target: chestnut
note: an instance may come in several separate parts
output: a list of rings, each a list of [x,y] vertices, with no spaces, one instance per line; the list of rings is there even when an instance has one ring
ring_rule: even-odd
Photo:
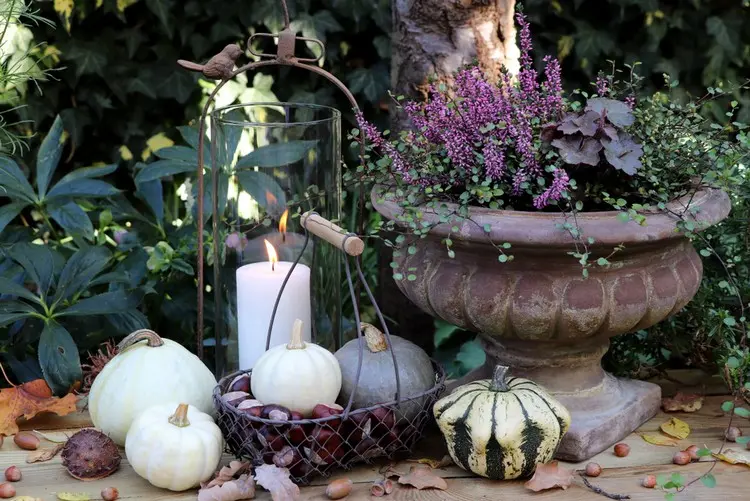
[[[295,422],[304,419],[303,415],[296,411],[292,411],[291,421],[292,423],[290,428],[286,433],[290,443],[294,445],[299,445],[309,441],[309,433],[312,429],[312,425],[308,424],[304,425],[300,424],[295,424]]]
[[[402,445],[397,434],[392,431],[386,434],[377,440],[378,446],[384,449],[389,454],[397,450],[402,447]]]
[[[359,442],[364,438],[370,435],[372,427],[373,420],[368,412],[356,412],[358,413],[351,414],[345,422],[341,434],[348,443],[353,445]]]
[[[281,450],[275,453],[272,458],[272,463],[280,468],[290,468],[302,459],[297,448],[289,446],[284,446]]]
[[[303,459],[295,464],[289,468],[291,476],[300,479],[302,479],[314,472],[315,468],[307,461]]]
[[[287,408],[283,406],[274,404],[264,405],[261,412],[261,418],[277,421],[289,421],[292,416],[291,411]]]
[[[234,378],[227,388],[227,392],[244,392],[249,394],[251,390],[250,376],[247,374],[243,374]]]
[[[239,410],[243,410],[248,409],[255,407],[261,407],[263,406],[262,402],[259,401],[254,399],[248,399],[241,402],[237,405],[237,409]]]
[[[312,411],[312,419],[320,419],[342,414],[344,409],[340,406],[336,404],[317,404]],[[340,419],[325,420],[325,424],[335,429],[342,423]]]
[[[331,464],[342,459],[345,454],[345,449],[339,435],[330,429],[322,425],[316,426],[311,434],[312,443],[310,449],[309,457],[314,464]]]
[[[381,407],[370,411],[373,421],[371,435],[375,437],[380,437],[386,435],[394,429],[396,421],[394,411],[391,409],[385,407]]]
[[[274,427],[266,425],[260,428],[257,435],[258,440],[263,448],[273,451],[280,451],[283,447],[287,445],[285,438],[281,435],[280,436]]]
[[[228,404],[235,407],[239,405],[243,401],[249,398],[249,393],[241,391],[235,391],[233,392],[229,392],[222,395],[222,399]]]

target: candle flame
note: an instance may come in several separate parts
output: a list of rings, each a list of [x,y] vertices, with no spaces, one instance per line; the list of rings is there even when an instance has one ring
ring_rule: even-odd
[[[286,238],[287,227],[288,209],[286,209],[281,216],[279,222],[279,231],[281,232],[282,236],[282,242],[285,242]]]
[[[264,242],[266,247],[269,260],[271,264],[272,270],[273,272],[275,269],[275,263],[278,262],[278,256],[276,251],[274,247],[268,240],[264,239]]]

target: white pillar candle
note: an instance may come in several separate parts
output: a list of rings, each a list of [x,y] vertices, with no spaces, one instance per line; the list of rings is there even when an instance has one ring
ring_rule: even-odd
[[[265,351],[268,329],[274,305],[283,282],[292,266],[292,262],[276,262],[273,266],[270,261],[247,264],[236,270],[238,334],[239,368],[243,370],[251,369]],[[270,345],[272,347],[289,342],[295,320],[300,319],[304,324],[303,338],[307,341],[311,340],[310,268],[300,262],[294,269],[285,287],[275,315]]]

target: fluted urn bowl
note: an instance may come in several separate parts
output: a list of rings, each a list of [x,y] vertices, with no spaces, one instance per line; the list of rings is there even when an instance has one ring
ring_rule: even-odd
[[[665,211],[646,213],[646,225],[618,220],[618,212],[589,212],[575,215],[584,241],[591,237],[588,277],[584,279],[580,262],[569,253],[577,251],[571,233],[560,226],[567,222],[560,213],[527,212],[471,208],[469,219],[442,221],[434,210],[424,209],[422,220],[434,225],[426,238],[408,241],[417,251],[396,253],[394,259],[405,278],[396,282],[401,291],[423,311],[458,326],[480,333],[488,356],[486,365],[468,376],[465,381],[489,376],[488,369],[498,363],[510,366],[513,374],[531,379],[549,389],[572,413],[572,425],[559,447],[557,458],[576,461],[588,459],[629,434],[658,411],[661,398],[660,387],[650,383],[616,378],[602,370],[601,359],[608,349],[610,337],[652,326],[683,308],[697,292],[702,278],[702,261],[689,240],[677,228],[680,218],[694,222],[697,229],[721,222],[730,211],[730,200],[723,191],[708,188],[670,204]],[[377,186],[372,193],[373,206],[384,216],[398,223],[402,208],[392,193]],[[499,263],[497,246],[510,242],[513,261]],[[450,237],[456,255],[450,259],[443,240]],[[596,259],[608,256],[609,265],[599,266]],[[451,213],[455,207],[447,203],[440,213]],[[416,280],[407,280],[408,273],[416,276]],[[610,256],[616,246],[622,249]]]

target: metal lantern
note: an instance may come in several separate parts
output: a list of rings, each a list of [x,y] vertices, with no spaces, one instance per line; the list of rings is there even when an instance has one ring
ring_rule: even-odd
[[[354,464],[410,452],[432,416],[432,406],[444,389],[445,372],[433,361],[434,386],[416,395],[403,395],[399,378],[399,364],[408,364],[394,353],[388,329],[362,271],[359,258],[365,247],[360,237],[339,227],[341,205],[340,112],[331,108],[308,104],[274,103],[240,104],[211,111],[211,150],[206,156],[204,139],[210,107],[221,87],[241,73],[269,66],[285,66],[305,69],[326,78],[344,93],[354,110],[359,111],[355,98],[340,80],[316,65],[319,59],[305,59],[294,56],[295,41],[318,44],[324,53],[321,41],[296,36],[291,29],[285,0],[281,0],[284,14],[284,28],[278,35],[256,34],[249,38],[248,47],[259,37],[277,38],[277,54],[253,53],[259,60],[234,69],[234,62],[243,52],[231,44],[204,65],[179,60],[180,65],[220,81],[205,104],[199,125],[198,162],[198,215],[206,215],[205,204],[210,204],[214,304],[215,371],[221,379],[214,391],[214,403],[229,452],[256,465],[270,463],[289,469],[293,481],[306,485],[314,475],[329,476],[335,468],[351,468]],[[270,347],[287,341],[295,318],[309,319],[310,331],[305,337],[335,347],[341,335],[341,283],[347,284],[344,294],[352,304],[359,350],[355,389],[362,376],[364,342],[358,309],[357,288],[361,286],[372,304],[383,331],[394,369],[395,393],[391,401],[375,403],[364,409],[353,408],[354,392],[335,415],[311,417],[265,410],[280,407],[233,398],[237,385],[250,389],[254,361]],[[204,217],[197,217],[198,297],[197,353],[202,355],[204,340]],[[207,190],[203,170],[208,167],[211,175]],[[365,165],[364,144],[360,145],[360,162]],[[238,151],[243,140],[249,152]]]

